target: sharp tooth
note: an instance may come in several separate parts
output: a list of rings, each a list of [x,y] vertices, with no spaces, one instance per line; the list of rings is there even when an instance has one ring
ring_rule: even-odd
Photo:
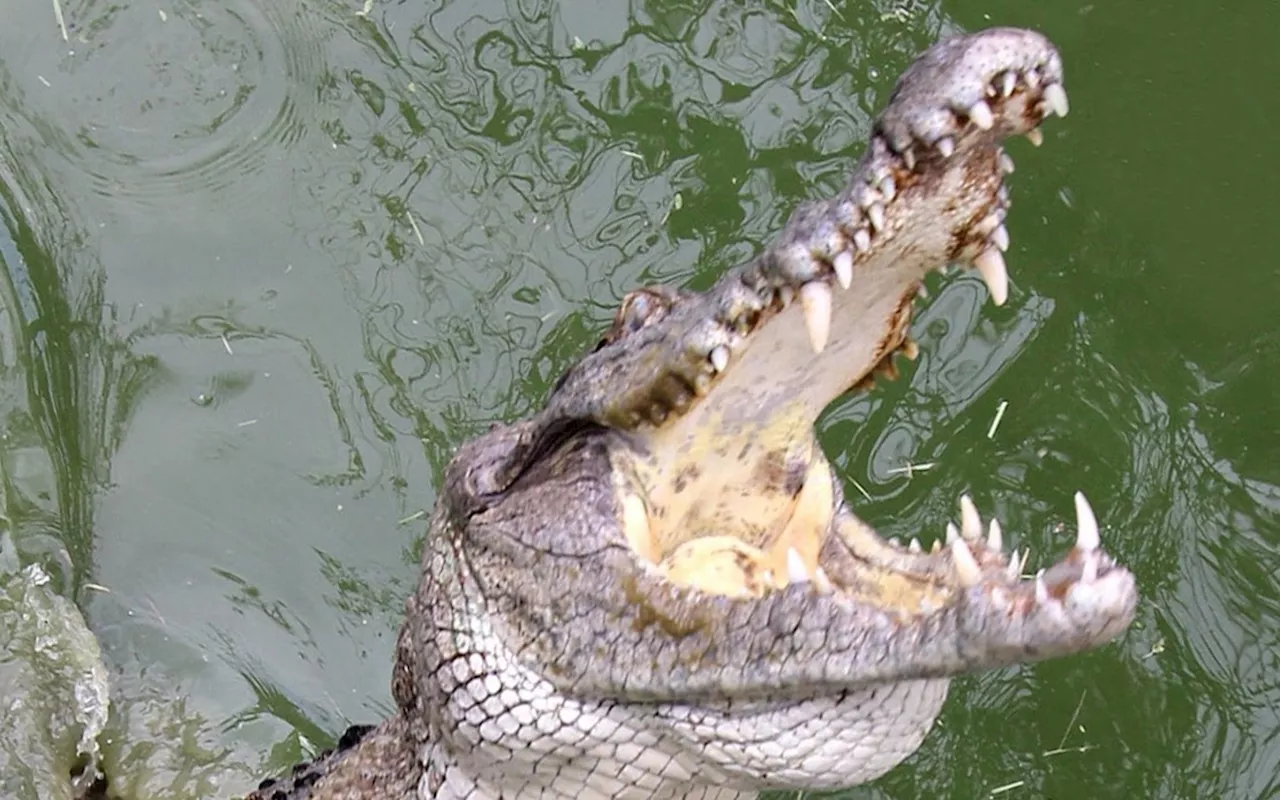
[[[994,119],[990,106],[983,100],[979,100],[971,106],[968,112],[969,119],[978,127],[983,130],[990,130],[994,124]]]
[[[784,285],[778,289],[780,299],[784,308],[790,305],[794,299],[795,295],[794,289],[790,286]]]
[[[1007,174],[1012,174],[1015,170],[1015,164],[1011,157],[1006,153],[1002,151],[998,157],[998,165],[1002,173]]]
[[[953,523],[948,522],[946,528],[946,540],[947,544],[952,544],[960,539],[960,535],[958,530]]]
[[[775,589],[779,588],[777,584],[772,570],[764,570],[760,575],[759,579],[761,584],[770,589]]]
[[[1020,561],[1019,552],[1016,548],[1011,554],[1006,573],[1007,576],[1010,581],[1019,581],[1021,574],[1021,566]]]
[[[1045,604],[1049,602],[1050,598],[1047,588],[1043,579],[1043,569],[1037,575],[1035,581],[1035,598],[1038,604]]]
[[[975,585],[982,581],[982,571],[969,548],[963,539],[958,539],[950,545],[957,576],[963,586],[970,587]]]
[[[1092,583],[1097,579],[1098,561],[1098,557],[1096,551],[1088,551],[1085,555],[1082,569],[1081,582],[1087,584]]]
[[[950,157],[954,151],[954,141],[949,137],[943,137],[936,142],[936,147],[941,155],[945,158]]]
[[[1017,77],[1012,71],[1007,71],[1002,75],[1000,90],[1003,97],[1010,97],[1016,87]]]
[[[870,250],[871,244],[870,234],[866,228],[860,228],[853,234],[853,241],[856,248],[861,252],[866,252]]]
[[[853,278],[853,262],[854,258],[853,253],[848,250],[843,250],[838,253],[833,261],[833,268],[838,281],[843,289],[849,289]]]
[[[826,284],[820,281],[811,281],[800,288],[800,300],[810,341],[815,353],[821,353],[825,347],[829,334],[832,309],[832,291]]]
[[[939,540],[935,540],[932,544],[930,549],[930,553],[935,554],[940,552],[942,544]]]
[[[896,198],[896,184],[894,180],[891,176],[886,176],[880,182],[880,191],[883,197],[885,203],[890,203]]]
[[[869,220],[873,228],[878,232],[884,228],[885,222],[885,214],[883,206],[877,203],[867,208],[866,212]]]
[[[1082,492],[1077,492],[1074,496],[1078,530],[1076,546],[1080,549],[1087,552],[1095,550],[1100,546],[1100,533],[1094,512],[1086,498]]]
[[[1056,114],[1061,117],[1067,116],[1069,112],[1069,105],[1067,95],[1063,86],[1057,83],[1053,83],[1046,86],[1043,93],[1043,100],[1049,111]]]
[[[986,543],[988,548],[997,552],[1002,551],[1003,542],[1002,533],[1002,529],[998,520],[993,518],[990,522]]]
[[[1026,132],[1025,136],[1031,143],[1034,147],[1040,147],[1043,142],[1043,134],[1039,128],[1032,128]]]
[[[918,358],[919,352],[919,346],[915,340],[911,339],[905,339],[902,348],[902,354],[909,360],[914,361]]]
[[[786,557],[788,576],[788,581],[792,583],[807,582],[810,578],[809,574],[801,557],[798,552],[793,546],[787,549]]]
[[[714,370],[721,373],[727,367],[730,355],[729,349],[725,345],[720,345],[713,349],[710,355],[710,360]]]
[[[916,161],[913,149],[910,146],[901,153],[904,163],[908,170],[914,171]]]
[[[819,592],[825,594],[832,592],[834,587],[825,572],[821,567],[817,567],[813,576],[813,584],[815,589]]]
[[[961,515],[961,532],[964,538],[977,541],[982,535],[982,525],[980,515],[969,495],[962,495],[960,499]]]
[[[1009,280],[1006,266],[1003,257],[996,248],[989,248],[977,257],[974,263],[981,275],[991,295],[993,302],[999,307],[1007,301]]]
[[[999,225],[992,233],[990,237],[992,242],[999,250],[1003,252],[1007,251],[1010,243],[1009,235],[1007,229],[1004,225]]]
[[[922,553],[922,548],[921,544],[917,538],[913,537],[910,541],[908,547],[911,553]]]

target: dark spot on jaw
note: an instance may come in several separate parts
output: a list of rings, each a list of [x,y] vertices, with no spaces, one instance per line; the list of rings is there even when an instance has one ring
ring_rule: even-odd
[[[675,478],[674,485],[674,490],[677,494],[681,493],[687,488],[689,483],[697,480],[700,476],[700,469],[695,465],[691,465],[682,469]]]
[[[788,496],[796,497],[804,486],[809,467],[809,461],[794,456],[788,461],[784,486],[784,490]]]

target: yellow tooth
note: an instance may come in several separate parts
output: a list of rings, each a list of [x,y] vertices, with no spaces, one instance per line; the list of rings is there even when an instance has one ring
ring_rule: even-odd
[[[820,281],[813,281],[804,285],[800,291],[800,300],[810,341],[815,353],[821,353],[825,347],[829,334],[832,309],[832,291],[826,284]]]
[[[835,274],[842,288],[847,289],[850,287],[853,277],[853,253],[847,249],[838,253],[832,263]]]
[[[976,258],[974,262],[991,294],[992,301],[998,306],[1003,305],[1007,301],[1009,280],[1007,270],[1003,257],[997,248],[992,247],[986,250]]]
[[[982,525],[980,515],[969,495],[962,495],[960,499],[961,513],[961,531],[965,539],[976,540],[982,536]]]
[[[982,579],[982,572],[973,555],[962,537],[951,544],[951,549],[953,560],[958,578],[963,586],[970,587],[978,584]]]
[[[1043,134],[1039,128],[1033,128],[1025,133],[1026,137],[1034,147],[1040,147],[1043,142]]]

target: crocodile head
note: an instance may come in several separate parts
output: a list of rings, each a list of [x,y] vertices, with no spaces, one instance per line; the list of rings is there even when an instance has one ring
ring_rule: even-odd
[[[943,522],[900,547],[855,516],[814,437],[814,422],[828,404],[915,354],[907,329],[923,276],[951,262],[978,268],[997,304],[1008,295],[1005,177],[1013,167],[1000,142],[1016,133],[1038,140],[1043,118],[1068,111],[1059,55],[1044,37],[1028,31],[997,29],[941,42],[908,69],[873,128],[868,148],[840,196],[799,208],[774,244],[700,293],[650,288],[628,295],[603,341],[563,376],[538,415],[497,428],[462,447],[449,467],[425,549],[420,587],[409,600],[392,683],[400,713],[393,723],[414,744],[421,797],[746,797],[768,788],[833,788],[872,780],[915,751],[939,711],[951,676],[1087,650],[1113,639],[1131,623],[1137,599],[1134,578],[1101,550],[1098,523],[1083,496],[1076,495],[1077,535],[1063,558],[1028,578],[1024,558],[1004,551],[999,523],[985,527],[971,501],[960,498],[958,526]]]

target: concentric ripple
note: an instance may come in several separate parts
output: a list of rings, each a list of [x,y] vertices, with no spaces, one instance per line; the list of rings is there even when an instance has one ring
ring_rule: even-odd
[[[73,49],[67,68],[75,77],[64,89],[76,95],[75,135],[81,147],[70,155],[91,179],[93,191],[117,199],[130,199],[142,205],[157,205],[195,190],[220,191],[236,185],[238,194],[244,191],[244,177],[256,173],[278,150],[298,140],[304,132],[322,63],[323,33],[311,29],[310,17],[295,3],[256,5],[248,0],[176,3],[162,10],[147,4],[89,9],[96,17],[74,20]]]

